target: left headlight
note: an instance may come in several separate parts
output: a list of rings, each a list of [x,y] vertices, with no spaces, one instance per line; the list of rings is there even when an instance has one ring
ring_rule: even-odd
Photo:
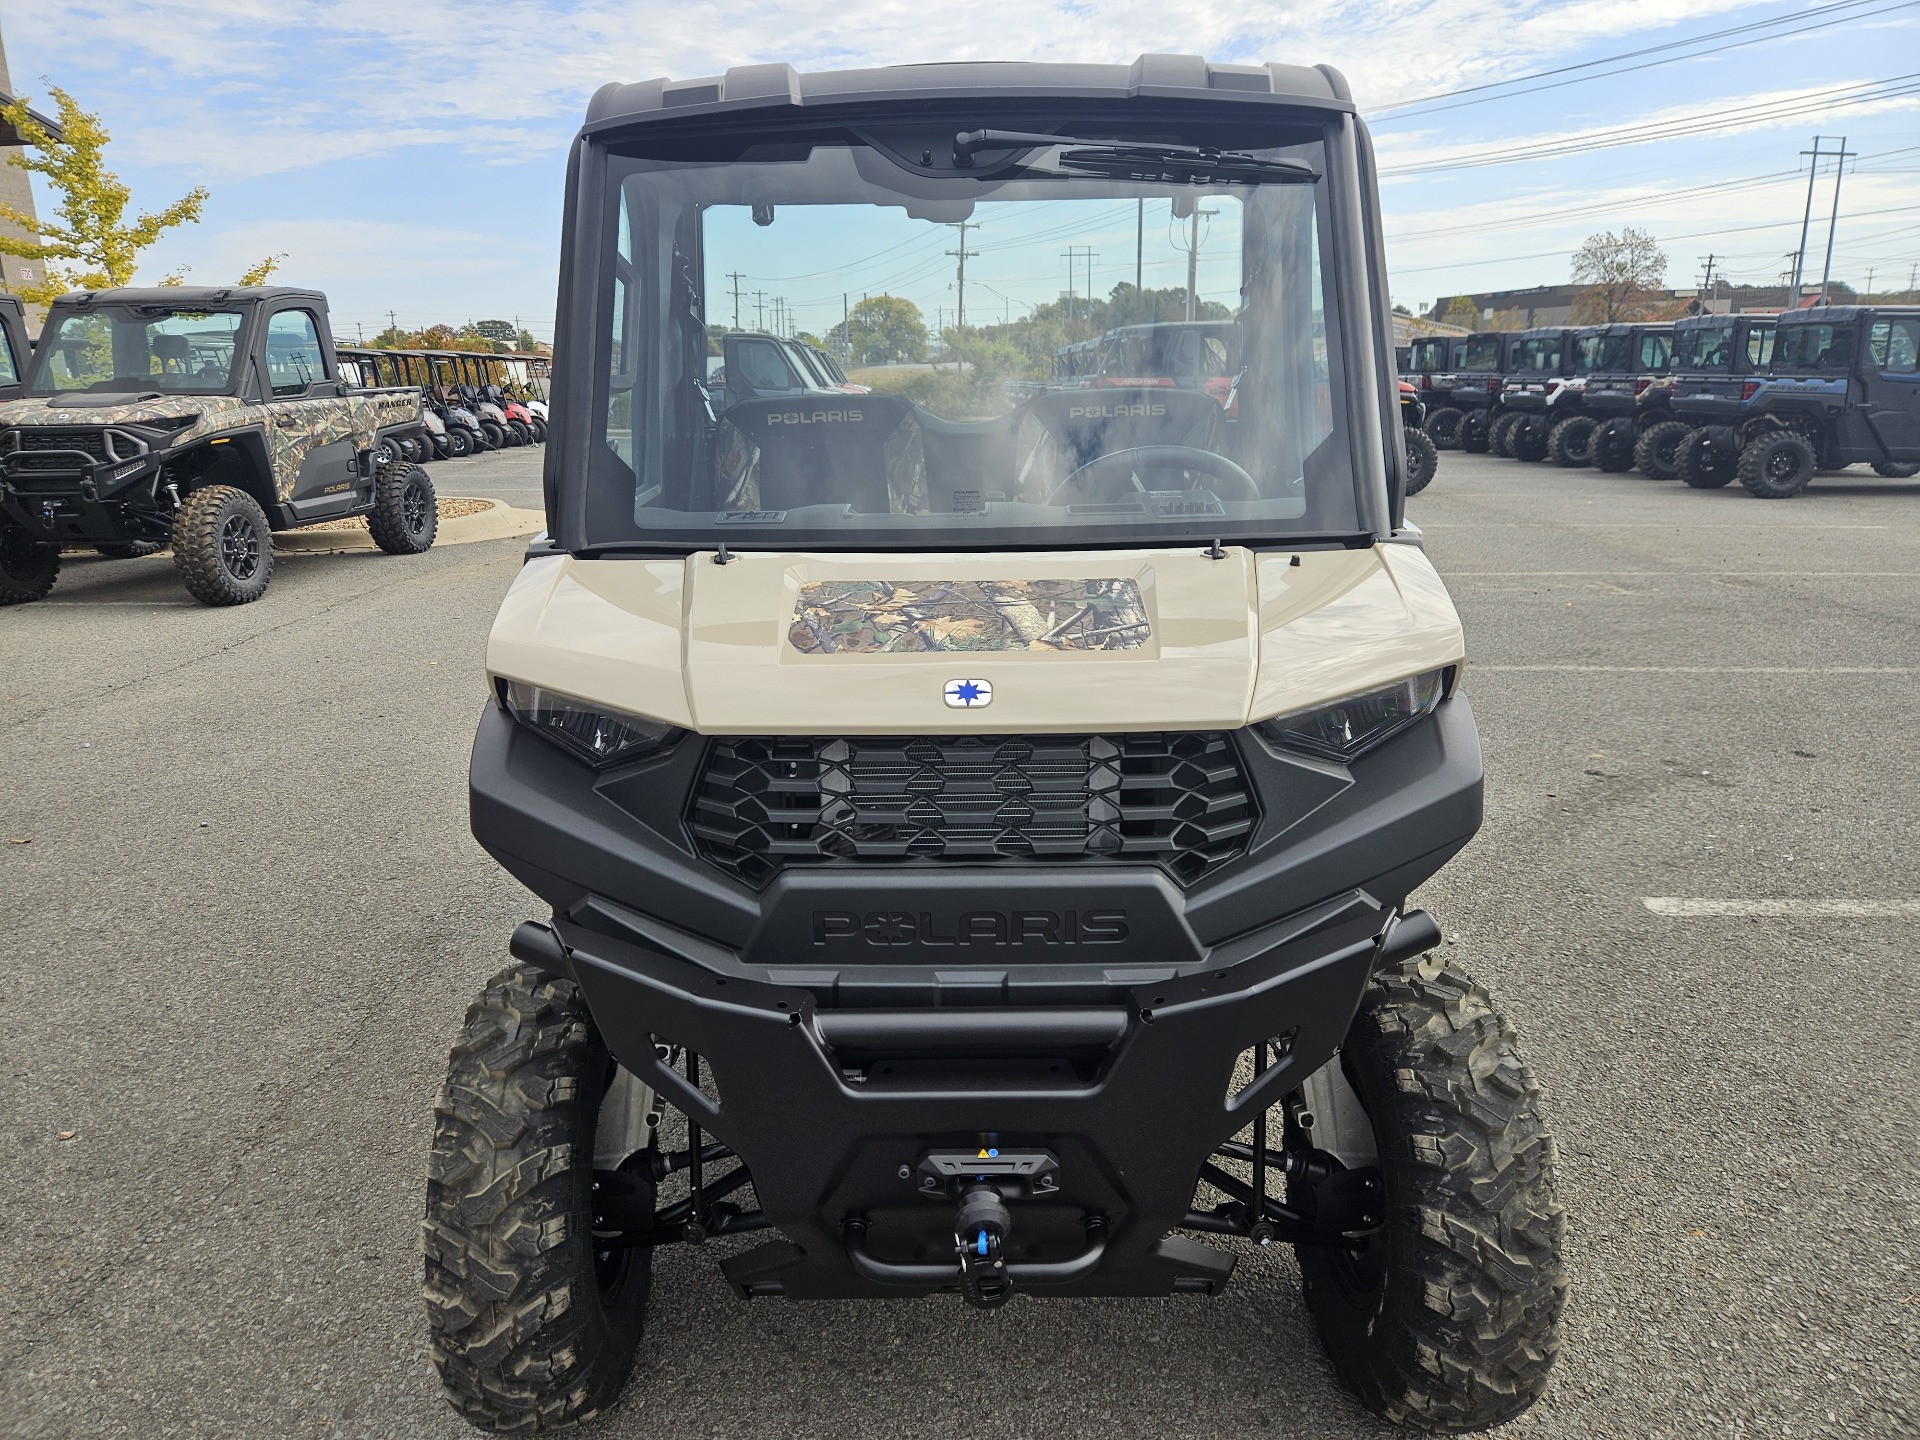
[[[663,722],[629,714],[534,685],[502,678],[495,681],[502,703],[517,721],[596,769],[637,759],[666,747],[679,733],[676,728]]]
[[[1325,706],[1259,722],[1257,727],[1272,743],[1343,763],[1352,761],[1432,712],[1446,692],[1450,667],[1432,671],[1354,695]]]

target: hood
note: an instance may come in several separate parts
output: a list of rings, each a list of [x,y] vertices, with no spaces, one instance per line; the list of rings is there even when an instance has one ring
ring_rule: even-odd
[[[220,428],[219,418],[248,411],[248,405],[237,397],[212,395],[164,395],[147,398],[124,398],[110,394],[23,398],[0,404],[0,426],[99,426],[175,419],[188,416],[200,416],[200,429]]]
[[[1462,631],[1448,596],[1423,553],[1407,545],[1385,545],[1362,551],[1280,553],[1228,548],[1218,560],[1197,549],[982,555],[736,555],[720,566],[711,551],[677,560],[537,558],[522,569],[496,620],[487,652],[491,672],[710,734],[874,734],[1235,728],[1463,659]]]

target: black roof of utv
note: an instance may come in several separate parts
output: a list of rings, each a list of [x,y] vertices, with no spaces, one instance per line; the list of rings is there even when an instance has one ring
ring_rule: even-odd
[[[215,287],[169,286],[165,287],[122,288],[93,291],[76,291],[60,297],[54,302],[80,306],[103,304],[149,305],[188,310],[201,307],[228,308],[289,298],[325,307],[326,297],[322,292],[298,287],[278,286],[244,287],[237,286]]]
[[[1195,102],[1250,103],[1351,113],[1355,107],[1343,75],[1329,66],[1215,64],[1196,55],[1143,55],[1129,65],[998,61],[910,65],[804,74],[783,63],[731,67],[721,76],[684,80],[663,78],[600,87],[590,103],[583,134],[646,124],[675,123],[773,109],[828,111],[838,108],[987,100],[1003,102],[1109,102],[1143,98]]]

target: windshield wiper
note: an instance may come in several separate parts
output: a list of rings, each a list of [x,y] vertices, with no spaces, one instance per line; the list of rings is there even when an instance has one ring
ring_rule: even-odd
[[[974,168],[976,152],[987,150],[1010,152],[1045,147],[1068,147],[1057,158],[1060,165],[1134,179],[1191,183],[1203,179],[1239,179],[1257,182],[1315,183],[1321,175],[1303,162],[1260,156],[1245,152],[1151,142],[1114,142],[1086,140],[1077,137],[984,129],[957,133],[954,142],[954,161],[957,168]]]

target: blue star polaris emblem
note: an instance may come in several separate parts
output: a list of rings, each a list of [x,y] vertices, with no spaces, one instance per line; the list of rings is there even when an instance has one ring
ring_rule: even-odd
[[[945,704],[951,708],[972,709],[985,707],[991,703],[993,691],[991,682],[983,679],[958,679],[947,682],[944,692]]]

